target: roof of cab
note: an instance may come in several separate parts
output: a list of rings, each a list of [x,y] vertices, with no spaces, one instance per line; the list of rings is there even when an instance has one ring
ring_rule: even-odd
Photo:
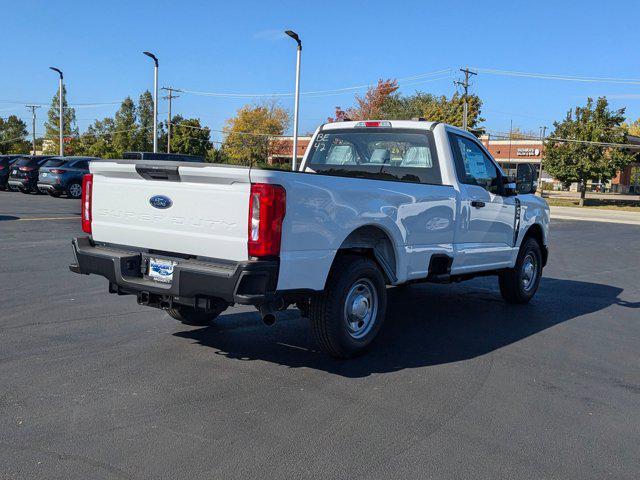
[[[388,122],[391,124],[391,128],[404,128],[424,130],[429,130],[434,125],[439,122],[433,122],[421,120],[362,120],[360,121],[350,121],[327,123],[322,125],[321,128],[324,131],[337,129],[358,128],[365,128],[367,127],[357,126],[363,122]],[[372,129],[377,127],[368,127]]]

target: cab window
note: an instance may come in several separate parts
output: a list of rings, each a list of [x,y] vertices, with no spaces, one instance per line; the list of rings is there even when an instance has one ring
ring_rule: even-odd
[[[500,175],[495,165],[476,142],[468,138],[454,134],[450,134],[450,140],[456,162],[456,168],[459,179],[462,183],[480,186],[491,193],[495,194],[499,194],[499,183]]]
[[[442,185],[442,180],[433,138],[432,132],[415,130],[386,128],[356,129],[351,128],[342,130],[331,130],[319,133],[310,148],[306,167],[316,173],[343,176],[349,176],[381,180]]]

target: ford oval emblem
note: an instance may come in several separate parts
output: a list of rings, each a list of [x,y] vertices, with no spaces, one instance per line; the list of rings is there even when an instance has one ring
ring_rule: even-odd
[[[169,197],[161,195],[157,195],[152,197],[151,197],[149,201],[151,205],[155,208],[160,209],[166,209],[171,207],[173,203]]]

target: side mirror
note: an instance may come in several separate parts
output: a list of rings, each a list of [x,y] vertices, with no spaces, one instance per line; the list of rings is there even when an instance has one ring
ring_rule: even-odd
[[[536,173],[534,167],[530,164],[524,163],[517,165],[516,182],[516,188],[517,194],[532,194],[536,192]]]
[[[507,197],[510,196],[518,195],[516,179],[512,176],[506,176],[502,178],[503,182],[503,196]]]

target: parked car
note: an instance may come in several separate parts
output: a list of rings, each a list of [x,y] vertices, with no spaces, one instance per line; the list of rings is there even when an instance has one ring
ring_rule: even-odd
[[[12,165],[8,184],[24,193],[32,193],[30,192],[40,193],[37,187],[38,175],[40,167],[52,156],[36,155],[29,155],[27,156],[22,156]]]
[[[22,156],[18,155],[0,155],[0,190],[5,190],[9,189],[8,181],[12,165]]]
[[[387,306],[387,287],[420,282],[453,283],[479,276],[496,275],[503,299],[511,303],[527,303],[537,291],[548,254],[549,208],[544,200],[534,195],[532,166],[524,164],[518,181],[505,176],[486,148],[473,134],[447,124],[418,121],[364,121],[323,124],[316,132],[297,172],[207,164],[197,168],[177,163],[152,165],[119,160],[92,162],[85,183],[82,206],[82,229],[91,236],[73,239],[76,263],[69,268],[76,273],[101,275],[109,280],[109,293],[136,295],[139,304],[165,309],[169,315],[185,323],[205,325],[234,303],[256,305],[266,325],[275,323],[275,312],[294,303],[309,320],[318,345],[332,356],[349,357],[362,353],[381,330]]]
[[[190,155],[185,154],[165,153],[157,152],[159,153],[145,152],[125,152],[122,159],[139,160],[150,160],[171,161],[190,162],[201,163],[205,162],[204,158],[200,156]]]
[[[86,157],[73,156],[69,157],[54,157],[50,159],[40,168],[37,186],[40,191],[48,194],[54,197],[58,197],[65,193],[70,198],[77,199],[81,197],[82,191],[82,179],[85,174],[89,173],[89,162],[95,160],[100,160],[96,157]]]

